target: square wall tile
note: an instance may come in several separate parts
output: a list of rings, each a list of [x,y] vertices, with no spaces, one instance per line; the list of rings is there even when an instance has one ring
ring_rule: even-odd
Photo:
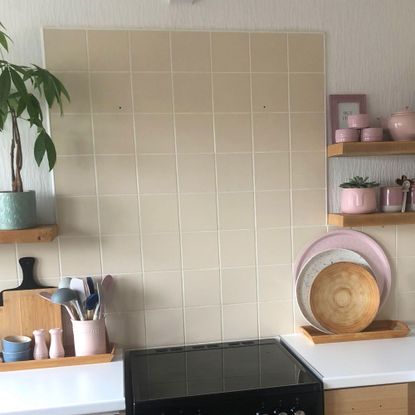
[[[221,244],[220,248],[221,254],[221,263],[222,267],[238,267],[255,265],[256,260],[255,257],[255,236],[253,230],[229,230],[229,231],[220,231],[220,238]]]
[[[253,123],[254,145],[255,151],[259,152],[276,151],[289,151],[289,119],[288,114],[260,113],[255,113],[253,116]]]
[[[170,74],[156,73],[133,73],[133,93],[134,111],[144,113],[167,113],[172,112],[172,87],[171,76]]]
[[[289,58],[289,66],[291,72],[324,72],[324,34],[320,33],[290,33],[288,36]]]
[[[44,29],[43,31],[45,55],[46,66],[49,70],[56,71],[62,70],[65,71],[87,71],[88,69],[86,38],[86,32],[83,30],[78,30]]]
[[[92,71],[129,71],[130,69],[129,35],[127,31],[117,30],[88,30],[87,33],[88,39],[89,61],[89,69]]]
[[[220,229],[228,230],[235,229],[254,229],[254,210],[253,193],[249,192],[240,192],[236,193],[219,193],[219,209]]]
[[[287,72],[288,68],[287,65],[287,34],[271,33],[250,33],[251,51],[251,68],[252,72]]]
[[[291,121],[291,146],[293,151],[324,151],[326,146],[325,131],[325,117],[324,113],[290,113]]]
[[[413,237],[415,233],[415,225],[401,225],[396,227],[397,249],[396,253],[398,257],[415,256],[412,245],[413,245]]]
[[[297,227],[293,228],[293,257],[296,258],[301,253],[304,248],[309,242],[322,236],[327,233],[327,227],[323,226],[308,226],[303,228],[301,227]]]
[[[193,343],[203,343],[217,341],[221,341],[221,311],[219,306],[209,307],[186,308],[185,313],[186,335],[186,344]]]
[[[136,131],[137,149],[139,154],[150,153],[174,153],[175,149],[174,136],[174,126],[172,114],[135,114],[135,125]]]
[[[256,215],[258,228],[285,227],[290,226],[291,222],[290,193],[287,189],[287,191],[262,191],[256,193]]]
[[[397,234],[396,227],[392,226],[377,226],[373,227],[363,227],[362,231],[370,236],[376,240],[382,247],[390,258],[397,256],[396,241],[397,240],[396,235]]]
[[[326,225],[326,194],[325,190],[294,190],[292,193],[293,225],[296,226],[301,226]]]
[[[288,300],[292,300],[293,274],[292,276],[291,264],[282,264],[284,265],[265,266],[259,267],[258,274],[259,272],[259,290],[258,297],[261,302],[267,301]]]
[[[254,302],[257,300],[256,283],[256,272],[255,268],[234,268],[232,269],[224,269],[222,272],[222,288],[223,304],[233,304]]]
[[[212,114],[177,114],[175,118],[176,126],[177,153],[213,153],[214,148],[213,131],[213,118]]]
[[[136,163],[134,156],[124,155],[105,156],[101,155],[96,157],[97,173],[98,189],[99,195],[108,194],[137,194],[137,186]]]
[[[179,155],[178,160],[179,186],[180,192],[187,193],[215,192],[216,188],[215,175],[215,169],[214,156],[201,154],[202,155]]]
[[[185,305],[186,307],[197,306],[216,305],[220,304],[220,291],[221,293],[219,270],[189,270],[184,272]]]
[[[178,232],[178,211],[177,209],[178,203],[176,194],[166,194],[160,195],[155,194],[155,195],[140,195],[141,221],[141,229],[143,233],[170,232]]]
[[[252,141],[251,118],[251,114],[215,114],[215,129],[216,151],[220,153],[223,152],[250,152],[252,149]]]
[[[90,113],[91,111],[89,87],[89,79],[87,73],[71,73],[68,72],[64,73],[59,73],[58,77],[67,90],[70,96],[70,103],[64,97],[63,102],[65,114],[76,113]],[[51,113],[56,113],[60,114],[59,106],[55,104],[50,110]]]
[[[57,196],[57,219],[59,227],[59,234],[67,236],[77,236],[98,235],[99,231],[98,222],[98,212],[96,196],[67,197],[61,196]]]
[[[176,159],[174,155],[141,155],[138,159],[139,189],[141,193],[173,193],[177,191]]]
[[[183,259],[183,269],[190,269],[217,268],[219,264],[218,259],[219,252],[218,243],[218,236],[217,232],[195,232],[191,233],[182,233]]]
[[[210,72],[211,68],[210,41],[210,36],[209,32],[186,32],[174,31],[171,32],[172,54],[173,71]]]
[[[218,187],[219,192],[238,191],[253,191],[252,159],[252,154],[217,154],[217,161]]]
[[[0,247],[0,259],[2,266],[2,272],[0,278],[0,280],[13,280],[16,284],[17,274],[17,268],[20,267],[17,260],[16,255],[16,250],[14,244],[2,244]]]
[[[211,78],[210,74],[200,73],[175,73],[173,76],[175,112],[180,113],[195,113],[212,112],[212,95]]]
[[[260,266],[269,265],[288,264],[292,262],[291,247],[291,234],[290,229],[286,228],[280,229],[260,229],[257,234],[258,242],[258,263]]]
[[[289,152],[283,152],[281,153],[255,153],[255,180],[256,190],[282,190],[289,189],[290,182],[289,161]]]
[[[136,30],[130,32],[131,40],[131,46],[132,68],[133,71],[170,71],[171,67],[170,52],[170,43],[169,32],[165,31],[144,31]]]
[[[397,266],[397,271],[396,275],[397,279],[398,292],[401,294],[405,294],[409,292],[415,292],[415,283],[413,273],[415,262],[415,257],[403,257],[398,259]]]
[[[324,102],[325,82],[323,74],[305,74],[297,73],[295,74],[290,74],[290,99],[291,111],[296,112],[304,112],[308,111],[317,112],[324,112]]]
[[[110,313],[140,311],[144,309],[144,297],[143,278],[141,274],[128,274],[126,275],[115,275],[110,298],[110,301],[106,302],[105,307],[106,312]]]
[[[292,189],[326,188],[326,158],[324,152],[293,152],[291,161],[292,163]]]
[[[249,72],[250,68],[249,53],[249,33],[240,33],[224,32],[223,33],[215,32],[211,33],[212,39],[212,63],[214,72]]]
[[[258,338],[259,333],[258,330],[258,324],[257,320],[258,316],[257,309],[257,303],[253,304],[241,304],[227,305],[223,306],[223,314],[224,336],[224,341],[232,340],[236,340],[252,338]]]
[[[259,332],[260,337],[275,337],[282,334],[289,334],[293,332],[294,325],[292,309],[292,301],[280,301],[278,302],[274,302],[260,303],[259,309],[260,317],[260,325]]]
[[[57,163],[54,169],[55,186],[55,190],[58,195],[93,195],[96,193],[94,161],[92,156],[83,156],[81,157],[58,157]]]
[[[139,231],[138,216],[138,201],[136,195],[128,196],[130,195],[118,195],[114,196],[101,196],[99,199],[100,221],[100,228],[101,234],[125,234],[138,233]]]
[[[109,314],[106,318],[106,324],[109,336],[110,342],[117,344],[117,345],[136,348],[144,348],[146,344],[145,341],[145,328],[144,311],[137,311],[135,312],[117,313]]]
[[[212,193],[207,193],[203,194],[181,194],[180,197],[181,221],[181,228],[183,232],[217,230],[217,215],[216,194]]]
[[[89,274],[96,275],[101,273],[101,263],[99,242],[98,238],[92,237],[59,237],[60,256],[62,273],[65,276],[83,276]]]
[[[182,281],[181,272],[177,271],[172,272],[156,272],[146,273],[144,282],[145,286],[145,308],[149,309],[174,308],[178,308],[182,306]]]
[[[410,293],[403,295],[398,295],[397,299],[398,307],[398,318],[410,324],[415,322],[415,293]]]
[[[132,114],[94,114],[93,118],[95,145],[95,150],[96,154],[134,154],[135,150],[134,143],[134,119]]]
[[[51,135],[55,144],[56,150],[58,155],[69,155],[92,154],[93,150],[92,128],[91,117],[89,114],[65,114],[64,116],[54,113],[50,113],[51,131]]]
[[[102,247],[103,269],[103,274],[128,273],[137,273],[141,271],[141,258],[140,239],[139,235],[110,235],[106,236],[102,236],[101,241]]]
[[[251,111],[250,84],[250,78],[248,74],[220,74],[218,73],[213,75],[213,86],[214,106],[215,112],[245,112],[247,113]]]
[[[151,271],[160,271],[179,270],[181,267],[181,253],[178,233],[167,233],[165,234],[145,234],[142,236],[143,250],[143,255],[144,271],[148,272]]]
[[[129,73],[91,73],[91,85],[92,103],[93,111],[96,113],[128,113],[132,112],[132,104],[131,81]]]
[[[253,111],[256,112],[284,112],[288,111],[288,74],[252,74],[252,89]]]
[[[146,320],[146,347],[168,346],[177,345],[184,345],[183,311],[180,307],[180,309],[169,309],[147,310],[145,314]]]

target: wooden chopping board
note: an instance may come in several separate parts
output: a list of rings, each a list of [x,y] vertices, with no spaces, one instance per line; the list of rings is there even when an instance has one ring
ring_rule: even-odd
[[[8,291],[3,292],[3,305],[0,309],[0,338],[10,335],[25,335],[33,338],[33,330],[42,328],[48,331],[51,328],[62,328],[62,323],[61,306],[52,303],[40,297],[38,293],[43,291],[52,292],[56,289],[46,288],[39,289]]]

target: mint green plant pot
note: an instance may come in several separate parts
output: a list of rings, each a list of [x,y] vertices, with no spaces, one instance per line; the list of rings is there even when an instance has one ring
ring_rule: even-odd
[[[0,192],[0,230],[10,230],[30,228],[36,226],[36,198],[35,191],[28,191],[24,192]]]

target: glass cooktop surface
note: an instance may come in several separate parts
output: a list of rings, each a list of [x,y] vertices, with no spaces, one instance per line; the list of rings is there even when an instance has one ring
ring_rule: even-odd
[[[247,341],[156,349],[140,350],[128,352],[126,361],[130,372],[131,389],[135,402],[170,398],[202,395],[250,390],[287,387],[299,385],[310,385],[318,383],[317,379],[275,339]]]

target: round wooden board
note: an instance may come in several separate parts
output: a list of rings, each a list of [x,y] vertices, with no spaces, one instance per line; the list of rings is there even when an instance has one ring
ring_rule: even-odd
[[[378,287],[375,279],[371,273],[364,267],[353,263],[340,262],[329,266],[322,270],[315,279],[310,290],[310,304],[313,315],[320,323],[324,327],[334,333],[355,333],[364,330],[374,319],[379,309],[380,297]]]

